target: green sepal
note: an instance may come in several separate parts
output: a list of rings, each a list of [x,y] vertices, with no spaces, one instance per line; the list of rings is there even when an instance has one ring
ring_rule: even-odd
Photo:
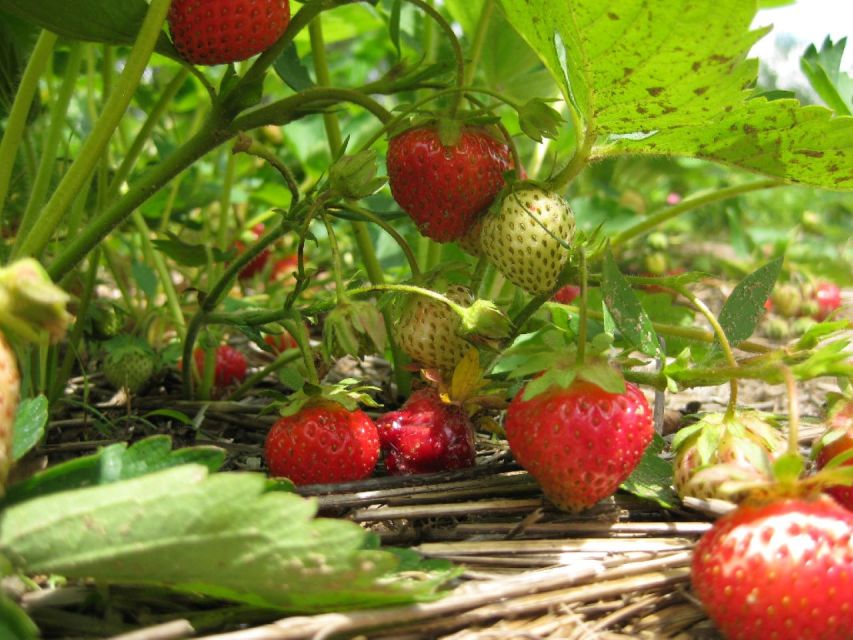
[[[461,318],[460,333],[464,336],[477,335],[492,339],[499,339],[507,337],[510,333],[512,326],[509,317],[491,301],[478,298],[472,305],[466,308]]]
[[[773,477],[778,481],[784,483],[789,483],[794,482],[799,479],[805,469],[805,465],[803,459],[799,454],[786,453],[781,456],[773,463],[772,468]]]
[[[462,122],[457,119],[442,118],[438,122],[438,134],[440,142],[443,146],[448,148],[455,147],[458,143],[461,137],[462,131]]]
[[[377,407],[382,406],[367,392],[372,391],[380,391],[379,387],[359,384],[358,380],[347,378],[335,384],[317,384],[306,381],[301,389],[290,396],[284,401],[275,406],[281,416],[286,417],[295,415],[308,405],[332,402],[340,405],[349,411],[355,411],[361,404],[371,407]]]
[[[60,340],[64,335],[72,317],[65,309],[70,298],[68,294],[52,282],[49,275],[39,262],[31,258],[24,258],[0,269],[0,326],[28,340],[38,342],[38,331],[46,331],[53,342]]]
[[[329,171],[329,181],[331,189],[340,196],[357,200],[371,195],[381,188],[387,181],[387,177],[377,177],[378,167],[377,159],[378,155],[376,151],[369,149],[352,155],[344,155],[333,164]]]
[[[348,355],[358,358],[368,354],[382,354],[386,348],[387,336],[384,320],[381,311],[374,303],[366,301],[347,301],[341,303],[326,316],[323,332],[323,344],[325,353],[330,357],[336,358]]]
[[[559,113],[540,98],[532,98],[518,109],[519,123],[522,130],[526,135],[537,142],[542,142],[543,138],[556,139],[565,120]]]

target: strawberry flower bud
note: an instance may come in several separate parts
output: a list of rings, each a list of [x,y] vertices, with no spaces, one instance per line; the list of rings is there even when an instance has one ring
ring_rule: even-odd
[[[343,155],[330,169],[330,184],[333,191],[346,198],[358,199],[366,197],[374,193],[386,183],[386,177],[376,177],[377,170],[377,153],[372,150],[365,150],[353,155]]]

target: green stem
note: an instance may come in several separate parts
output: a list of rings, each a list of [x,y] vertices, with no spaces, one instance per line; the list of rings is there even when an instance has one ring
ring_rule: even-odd
[[[165,159],[136,181],[133,187],[118,201],[97,215],[69,244],[48,267],[48,271],[54,279],[69,271],[135,209],[184,170],[213,149],[233,135],[229,130],[220,128],[215,120],[209,120],[206,126],[172,155]],[[33,231],[38,231],[39,225]],[[50,230],[44,232],[49,235]]]
[[[151,231],[140,211],[136,210],[132,214],[131,219],[139,234],[147,263],[153,263],[167,299],[167,307],[179,337],[183,340],[186,332],[186,324],[178,295],[171,278],[171,274],[161,253],[155,250],[149,236]]]
[[[56,34],[45,30],[41,32],[24,71],[8,116],[4,133],[0,142],[0,156],[3,160],[0,164],[0,227],[3,222],[4,204],[8,193],[14,162],[20,143],[24,139],[27,120],[38,85],[39,79],[51,60],[53,49],[58,38]]]
[[[580,308],[578,337],[577,356],[577,361],[579,365],[583,366],[585,362],[585,355],[588,326],[588,273],[585,249],[580,247],[578,253],[579,261],[580,283]]]
[[[50,123],[41,152],[41,160],[30,193],[29,200],[18,230],[15,243],[12,250],[12,256],[16,256],[21,241],[34,225],[39,211],[45,202],[52,178],[56,169],[58,150],[66,126],[66,114],[78,80],[85,46],[78,42],[71,42],[65,74],[60,88],[50,110]]]
[[[149,139],[154,128],[171,104],[173,99],[190,74],[188,68],[181,68],[163,90],[158,100],[149,112],[145,121],[124,156],[111,181],[107,195],[107,201],[112,201],[118,196],[122,185],[127,178]]]
[[[312,54],[314,59],[314,65],[318,87],[328,87],[332,85],[326,55],[322,23],[322,16],[318,15],[309,25],[309,30]],[[323,113],[324,125],[333,162],[341,151],[342,139],[340,126],[336,113]]]
[[[707,193],[686,198],[676,205],[659,210],[647,216],[640,222],[617,234],[610,242],[611,248],[615,248],[629,241],[650,231],[656,227],[684,213],[708,204],[732,198],[749,192],[783,186],[782,182],[777,179],[767,179],[717,190]]]
[[[264,106],[249,110],[234,119],[231,129],[245,131],[271,124],[284,125],[312,110],[317,111],[341,102],[348,102],[363,107],[383,123],[390,122],[393,118],[390,112],[373,99],[358,90],[326,87],[319,87],[306,90]],[[335,115],[324,113],[324,117]],[[339,143],[336,151],[341,147]]]
[[[234,153],[242,152],[262,159],[277,171],[282,177],[291,194],[291,206],[299,202],[300,196],[299,186],[294,175],[290,170],[278,156],[266,147],[257,141],[241,135],[234,148]]]
[[[465,70],[464,53],[457,37],[451,26],[439,12],[429,4],[423,0],[406,0],[418,7],[432,19],[444,32],[451,46],[456,62],[456,85],[457,93],[451,106],[450,116],[455,117],[458,111],[462,96],[462,88],[465,83]]]
[[[676,290],[682,295],[704,316],[711,326],[718,341],[722,348],[727,361],[731,367],[737,367],[737,362],[730,344],[721,325],[713,313],[695,294],[683,287],[678,287]],[[736,413],[738,392],[737,378],[730,379],[730,396],[725,415],[725,419],[733,419]]]
[[[381,217],[366,209],[353,204],[344,202],[336,205],[342,209],[353,213],[362,217],[367,221],[380,227],[393,238],[401,249],[405,256],[409,265],[413,277],[420,276],[420,271],[416,257],[411,247],[405,239],[394,227]],[[333,215],[335,211],[330,211]]]
[[[123,72],[105,106],[101,116],[78,153],[74,161],[40,214],[38,223],[26,237],[20,247],[19,255],[40,255],[77,195],[91,176],[104,152],[114,131],[129,105],[162,31],[171,0],[152,0],[133,47],[126,61]]]
[[[97,282],[97,273],[101,255],[100,250],[96,249],[90,256],[90,262],[76,314],[76,320],[67,342],[67,347],[59,370],[52,384],[49,397],[51,406],[63,393],[66,383],[70,376],[73,364],[79,353],[78,349],[82,339],[85,325],[85,321]]]
[[[314,362],[313,352],[310,346],[310,338],[305,324],[301,319],[297,320],[289,319],[282,322],[284,326],[295,339],[301,352],[308,376],[308,381],[316,385],[320,384],[319,375]]]
[[[237,401],[241,399],[257,384],[263,380],[270,374],[280,369],[287,364],[302,357],[300,349],[289,349],[277,355],[275,360],[266,366],[247,377],[245,381],[227,397],[227,401]]]
[[[711,344],[715,342],[716,338],[715,334],[696,327],[689,327],[653,322],[652,324],[657,334],[668,337],[678,338],[701,343]],[[757,342],[743,341],[738,344],[739,349],[746,352],[764,355],[773,352],[772,348]],[[603,320],[605,314],[588,308],[587,314],[589,318],[599,321]],[[572,311],[580,313],[579,307],[572,305],[565,305]]]
[[[423,288],[412,285],[394,284],[382,284],[351,289],[347,292],[351,296],[363,295],[379,291],[392,291],[417,294],[427,297],[447,305],[456,313],[461,317],[465,312],[465,308],[441,294],[428,289]]]
[[[228,235],[231,210],[231,196],[235,178],[236,162],[235,154],[225,151],[225,167],[219,204],[219,216],[216,237],[216,246],[224,251],[228,245]]]
[[[494,0],[484,0],[471,47],[471,54],[469,62],[467,66],[465,78],[465,84],[470,85],[474,78],[476,70],[482,55],[491,18],[494,11]]]
[[[479,292],[488,268],[490,263],[488,259],[485,255],[481,255],[476,264],[471,279],[471,290],[477,298],[479,296]]]
[[[332,255],[333,265],[333,272],[336,290],[336,300],[339,305],[346,303],[348,299],[342,273],[343,267],[343,263],[333,226],[324,212],[321,216],[326,229],[329,242],[329,247]]]
[[[789,367],[782,365],[781,370],[786,385],[788,405],[788,446],[787,453],[794,456],[799,455],[799,408],[797,398],[797,390],[796,381]]]
[[[563,169],[553,176],[547,182],[548,188],[554,191],[561,192],[589,163],[593,145],[596,134],[591,127],[587,127],[583,132],[583,136],[575,153],[571,160]],[[575,115],[570,105],[569,111]],[[577,134],[581,134],[580,129]]]

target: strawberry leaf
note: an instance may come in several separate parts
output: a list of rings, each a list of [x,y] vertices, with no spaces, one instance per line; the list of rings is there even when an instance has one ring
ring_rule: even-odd
[[[831,37],[826,37],[819,52],[814,45],[810,45],[803,54],[800,61],[801,69],[808,79],[811,85],[826,104],[840,115],[853,115],[851,108],[853,104],[853,78],[840,68],[847,38],[840,39],[837,43],[833,44]]]
[[[678,503],[678,499],[672,488],[673,478],[673,468],[671,464],[660,457],[665,444],[662,437],[655,434],[639,463],[627,480],[621,485],[622,489],[645,499],[653,500],[665,508],[674,508]]]
[[[738,0],[680,0],[664,3],[650,3],[645,0],[616,0],[605,4],[594,0],[572,0],[557,3],[546,0],[501,0],[511,23],[537,52],[560,85],[569,104],[576,110],[592,143],[591,160],[623,154],[677,155],[701,158],[797,183],[840,190],[853,189],[853,174],[847,169],[853,162],[853,120],[834,116],[829,109],[813,106],[801,107],[797,101],[754,98],[751,90],[757,78],[758,61],[745,59],[751,47],[767,30],[749,31],[756,12],[755,3]]]
[[[48,400],[43,394],[33,398],[23,400],[18,407],[12,432],[13,436],[12,453],[12,460],[18,461],[40,441],[44,434],[44,430],[48,420]]]
[[[734,346],[752,335],[759,321],[765,313],[764,305],[771,293],[781,271],[783,259],[779,258],[759,268],[742,280],[727,299],[719,315],[719,321],[729,342]]]
[[[248,473],[213,474],[200,465],[185,465],[139,478],[106,485],[56,493],[13,506],[3,513],[0,531],[0,550],[19,570],[122,584],[153,585],[265,607],[304,612],[385,605],[435,598],[438,586],[456,572],[449,564],[425,567],[407,562],[408,571],[400,574],[401,559],[393,553],[372,548],[371,534],[353,522],[315,518],[317,503],[294,494],[270,489],[264,475]]]
[[[217,447],[201,446],[172,450],[171,438],[164,435],[157,435],[139,441],[128,447],[126,443],[119,443],[108,446],[93,454],[55,465],[9,487],[2,503],[3,507],[66,490],[110,483],[142,476],[146,474],[181,465],[192,464],[202,464],[212,472],[218,470],[224,462],[225,452]]]
[[[612,253],[608,251],[604,260],[602,289],[605,302],[614,322],[622,335],[643,353],[655,357],[660,357],[660,344],[651,321],[633,290],[619,270]]]
[[[130,45],[134,43],[137,35],[148,9],[148,4],[143,0],[123,0],[119,3],[112,0],[78,0],[72,3],[62,0],[40,0],[36,3],[29,0],[0,0],[0,11],[5,11],[60,35],[76,40]],[[157,52],[177,58],[178,54],[166,36],[162,34],[157,46]]]

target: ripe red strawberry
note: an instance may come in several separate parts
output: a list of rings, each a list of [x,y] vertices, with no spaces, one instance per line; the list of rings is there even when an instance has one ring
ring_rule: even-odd
[[[636,386],[626,382],[624,394],[610,393],[591,383],[577,379],[567,388],[554,386],[528,400],[523,399],[525,389],[521,390],[511,402],[506,415],[505,428],[510,447],[517,461],[536,479],[546,496],[559,507],[571,511],[580,511],[613,494],[638,464],[653,435],[652,414],[645,396]]]
[[[262,272],[269,258],[270,253],[269,249],[265,249],[241,269],[238,275],[240,279],[248,279],[261,272]],[[263,233],[265,228],[263,224],[259,223],[252,228],[252,232],[255,238],[259,238]],[[246,250],[246,245],[239,240],[234,243],[239,254]]]
[[[817,320],[822,321],[841,306],[841,293],[840,289],[836,284],[829,282],[819,282],[814,290],[813,297],[818,306],[817,312],[812,315]]]
[[[672,448],[676,453],[674,464],[674,486],[680,497],[690,496],[701,499],[717,498],[737,501],[745,495],[727,492],[726,481],[766,481],[770,479],[771,464],[784,453],[787,442],[782,432],[773,426],[765,415],[751,411],[742,411],[729,418],[724,413],[708,413],[697,422],[679,431],[672,443]]]
[[[726,638],[749,640],[772,638],[776,640],[842,640],[850,638],[853,627],[853,514],[827,497],[817,498],[790,498],[764,503],[745,503],[718,520],[699,542],[694,552],[692,568],[693,587],[711,618]]]
[[[552,297],[553,301],[563,304],[571,304],[580,294],[580,287],[570,284],[568,284],[559,289]]]
[[[241,382],[246,378],[247,362],[243,353],[229,345],[220,345],[216,350],[216,356],[214,382],[215,388],[222,389]],[[205,353],[203,349],[199,348],[194,351],[195,364],[199,372],[204,371]]]
[[[264,336],[264,342],[271,347],[274,354],[279,354],[290,349],[298,348],[298,344],[293,336],[288,331],[283,331],[282,333],[274,335],[268,334]]]
[[[362,410],[351,411],[334,402],[325,401],[317,404],[307,404],[293,415],[281,418],[273,426],[268,435],[265,445],[265,456],[271,475],[287,477],[297,485],[351,481],[363,479],[370,476],[379,458],[379,437],[375,423]]]
[[[459,316],[444,303],[421,295],[413,295],[406,302],[394,327],[394,335],[401,349],[422,367],[439,369],[447,372],[451,371],[471,347],[470,343],[458,334],[461,323]],[[452,301],[464,306],[472,305],[474,299],[470,291],[464,287],[452,284],[446,291],[444,295]]]
[[[387,471],[393,475],[403,475],[436,472],[473,466],[475,461],[473,426],[467,413],[461,406],[443,403],[436,389],[428,388],[413,392],[400,410],[386,413],[376,421]]]
[[[286,29],[290,20],[289,0],[173,0],[168,15],[169,28],[175,47],[183,58],[192,64],[213,65],[230,63],[246,59],[264,51],[277,41]]]
[[[279,259],[274,263],[270,274],[273,281],[288,283],[294,281],[294,275],[298,269],[298,257],[295,253]]]
[[[438,242],[448,242],[461,238],[475,222],[479,214],[489,207],[504,184],[503,174],[513,166],[507,145],[495,139],[483,128],[463,126],[458,136],[448,135],[456,142],[446,146],[442,141],[438,127],[433,125],[410,129],[392,138],[389,143],[387,162],[389,182],[393,197],[403,210],[409,214],[422,234]]]
[[[486,214],[480,238],[484,253],[507,279],[532,294],[546,293],[557,279],[569,257],[569,250],[559,242],[571,243],[575,228],[574,216],[567,202],[558,194],[533,186],[528,185],[509,192],[498,207]]]
[[[20,397],[20,378],[15,353],[5,338],[2,332],[0,332],[0,497],[4,492],[5,482],[12,464],[12,452],[13,428]]]
[[[816,458],[817,467],[822,469],[834,458],[846,452],[853,450],[853,399],[848,398],[839,402],[831,413],[829,419],[829,428],[827,432],[820,440],[827,442],[821,447]],[[853,486],[837,486],[826,489],[837,501],[848,509],[853,511]],[[853,458],[849,458],[843,465],[853,466]]]

